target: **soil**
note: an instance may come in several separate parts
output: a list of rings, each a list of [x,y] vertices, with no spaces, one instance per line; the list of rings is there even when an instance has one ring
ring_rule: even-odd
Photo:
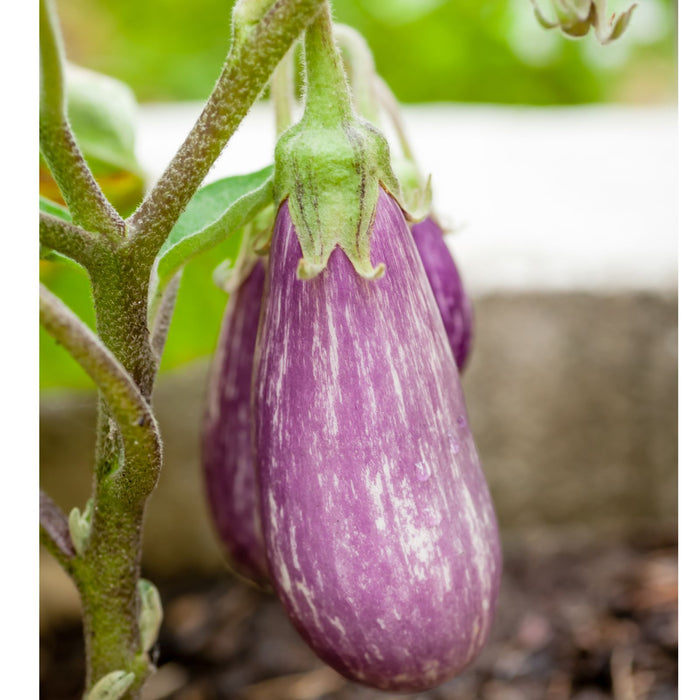
[[[595,543],[532,540],[505,547],[504,573],[497,617],[488,645],[475,664],[453,680],[429,692],[395,697],[437,700],[671,700],[677,698],[677,538],[675,534]],[[351,683],[321,663],[297,636],[276,599],[256,591],[227,575],[158,581],[165,607],[164,623],[156,653],[159,669],[144,691],[144,700],[378,700],[392,696]],[[83,671],[81,629],[78,623],[50,631],[41,641],[41,697],[45,700],[73,700],[80,697]]]

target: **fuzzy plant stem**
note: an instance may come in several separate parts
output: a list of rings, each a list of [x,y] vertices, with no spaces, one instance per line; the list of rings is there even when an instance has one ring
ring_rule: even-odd
[[[306,32],[305,45],[306,67],[306,101],[303,119],[313,121],[321,125],[334,124],[351,118],[354,114],[349,88],[342,64],[342,60],[334,37],[330,6],[328,2],[324,2],[321,10]]]
[[[294,47],[292,47],[278,64],[272,75],[270,83],[270,96],[274,110],[276,132],[278,136],[291,126],[293,119],[293,111],[295,99],[294,64]]]
[[[95,382],[99,390],[97,441],[91,512],[84,514],[85,536],[76,547],[62,513],[47,496],[41,499],[41,540],[73,578],[82,598],[86,655],[86,697],[101,696],[106,685],[123,700],[137,700],[152,667],[143,639],[154,639],[154,630],[144,631],[141,618],[140,570],[143,522],[147,501],[157,482],[162,464],[162,447],[151,405],[152,390],[177,293],[177,277],[167,290],[152,329],[148,323],[149,282],[157,253],[193,194],[266,83],[276,65],[320,9],[323,0],[239,0],[234,10],[234,38],[224,69],[195,126],[155,187],[128,223],[121,220],[102,195],[77,146],[66,117],[61,45],[51,0],[41,0],[41,150],[71,211],[73,224],[48,215],[40,216],[41,243],[76,260],[89,271],[97,323],[96,335],[45,288],[40,291],[40,317],[45,330],[64,346]]]
[[[40,91],[40,145],[42,154],[76,223],[92,231],[100,232],[116,239],[124,235],[125,223],[105,197],[90,170],[78,146],[68,120],[63,71],[63,50],[52,0],[40,0],[40,64],[41,68]]]
[[[296,39],[318,12],[322,4],[321,0],[240,0],[234,8],[233,19],[234,39],[220,76],[208,102],[186,139],[162,176],[128,223],[133,232],[133,240],[146,252],[154,257],[183,210],[237,127],[267,83],[273,70]]]
[[[380,76],[375,74],[373,81],[376,94],[382,106],[389,117],[400,144],[402,153],[405,158],[413,163],[417,162],[412,151],[403,120],[401,116],[399,103],[391,90],[386,83]]]
[[[86,687],[91,688],[99,679],[116,670],[134,673],[133,685],[136,693],[150,670],[148,651],[140,648],[138,583],[143,516],[146,500],[155,486],[162,462],[161,440],[150,405],[123,366],[95,335],[57,298],[45,288],[40,288],[40,319],[45,330],[64,346],[95,382],[100,392],[101,410],[105,412],[106,423],[117,447],[107,469],[104,460],[95,476],[93,492],[94,505],[88,538],[82,553],[69,559],[65,546],[61,547],[59,560],[74,578],[83,602],[87,665]],[[55,553],[58,546],[66,538],[48,537],[51,532],[61,532],[61,528],[44,526],[41,537],[56,543],[50,550]],[[61,522],[54,514],[52,522]]]
[[[104,240],[92,234],[80,227],[46,213],[40,212],[40,240],[41,244],[70,258],[89,269],[94,261],[98,258],[100,251],[105,245]]]
[[[380,111],[374,86],[374,78],[376,73],[374,61],[371,51],[366,41],[359,32],[346,25],[335,24],[335,34],[343,55],[347,57],[347,65],[349,72],[349,78],[354,100],[360,114],[371,122],[378,125],[380,120]]]

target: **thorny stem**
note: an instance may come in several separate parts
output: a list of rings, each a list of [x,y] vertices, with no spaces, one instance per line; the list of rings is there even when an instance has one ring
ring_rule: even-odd
[[[67,118],[63,70],[63,50],[52,0],[40,0],[40,44],[41,48],[40,115],[40,140],[41,152],[76,223],[92,231],[101,232],[116,239],[124,235],[125,223],[105,197],[90,170],[77,144]]]
[[[128,222],[134,233],[133,242],[139,246],[143,254],[153,259],[173,226],[241,121],[265,86],[275,66],[289,49],[294,41],[317,13],[321,5],[321,0],[268,0],[262,3],[263,13],[253,22],[251,18],[256,16],[251,6],[260,5],[260,0],[242,0],[236,6],[234,14],[234,40],[218,81],[198,120],[168,167],[145,200]]]

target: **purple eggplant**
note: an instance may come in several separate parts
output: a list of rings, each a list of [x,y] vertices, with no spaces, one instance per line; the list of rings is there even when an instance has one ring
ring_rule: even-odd
[[[369,241],[372,264],[386,263],[385,276],[376,280],[361,278],[340,246],[333,249],[326,266],[314,279],[299,280],[296,273],[302,253],[286,200],[280,207],[271,244],[264,315],[261,322],[254,388],[255,439],[264,537],[272,583],[297,630],[322,659],[352,680],[384,690],[417,692],[440,684],[468,665],[483,647],[492,622],[500,582],[501,558],[496,518],[470,430],[459,377],[436,301],[399,205],[381,188]]]
[[[260,522],[256,476],[249,435],[252,423],[249,412],[252,361],[264,281],[264,265],[259,261],[237,293],[233,294],[227,306],[210,384],[208,408],[205,416],[203,457],[206,491],[217,533],[235,570],[262,586],[270,586]],[[452,350],[460,371],[466,363],[471,341],[471,306],[439,225],[430,218],[412,226],[411,231],[441,314]]]
[[[443,230],[431,215],[419,223],[413,225],[411,230],[431,288],[435,297],[458,369],[462,371],[466,365],[471,352],[473,332],[473,310],[471,302],[465,290],[455,263],[445,242]]]
[[[202,456],[206,492],[216,531],[236,572],[262,585],[270,585],[262,536],[256,477],[252,448],[251,384],[256,337],[262,302],[265,274],[264,264],[260,261],[255,264],[248,276],[230,298],[226,308],[212,371],[204,422]]]

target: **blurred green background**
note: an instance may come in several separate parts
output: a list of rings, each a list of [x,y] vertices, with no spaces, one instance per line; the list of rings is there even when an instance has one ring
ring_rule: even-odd
[[[641,0],[627,33],[618,43],[602,48],[591,35],[575,42],[537,25],[529,0],[333,0],[335,18],[362,31],[374,52],[378,69],[402,102],[469,102],[540,105],[566,105],[595,102],[646,104],[674,102],[676,97],[676,0]],[[214,82],[228,48],[232,0],[57,0],[68,57],[74,62],[120,79],[130,86],[139,102],[205,100]],[[212,269],[232,251],[226,242],[190,264],[186,269],[163,361],[164,371],[212,353],[226,298],[211,282]],[[77,269],[41,262],[41,279],[89,323],[94,323],[88,280]],[[90,388],[90,381],[73,361],[41,331],[41,388]],[[628,0],[609,0],[610,12],[626,8]]]
[[[529,0],[333,0],[335,18],[362,31],[375,54],[378,69],[401,100],[408,102],[446,101],[537,104],[571,104],[596,101],[654,101],[671,99],[674,93],[676,0],[640,0],[632,23],[623,40],[609,47],[599,47],[591,35],[580,41],[569,41],[556,32],[546,32],[536,23]],[[228,46],[232,0],[57,0],[70,57],[75,62],[124,80],[133,88],[139,101],[205,99],[218,72]],[[630,0],[608,0],[610,12],[626,8]],[[540,0],[544,9],[550,0]]]

